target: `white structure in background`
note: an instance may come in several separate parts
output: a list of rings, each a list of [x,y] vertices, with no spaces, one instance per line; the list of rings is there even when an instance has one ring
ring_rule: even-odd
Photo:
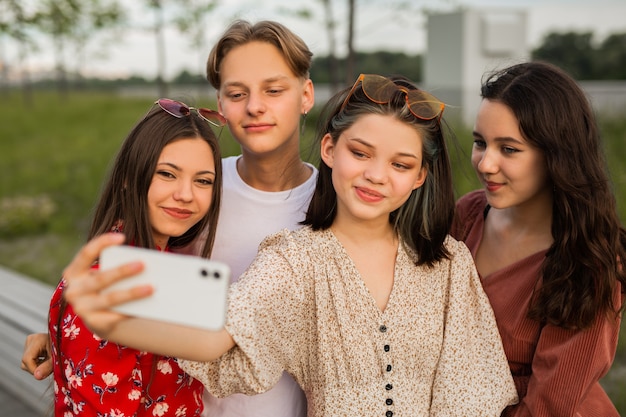
[[[483,74],[510,64],[528,60],[530,53],[527,43],[527,11],[508,9],[468,9],[449,13],[434,13],[429,15],[427,21],[427,50],[425,56],[423,86],[447,104],[446,117],[458,117],[469,126],[473,125],[480,99],[480,87]]]

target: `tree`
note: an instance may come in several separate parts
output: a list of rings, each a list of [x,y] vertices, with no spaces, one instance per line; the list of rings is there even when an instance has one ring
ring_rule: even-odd
[[[326,32],[328,43],[328,55],[323,60],[324,69],[327,73],[323,78],[329,85],[332,93],[337,92],[340,81],[340,77],[339,73],[340,69],[337,53],[336,31],[337,23],[334,17],[333,4],[332,0],[317,0],[323,5],[323,16],[321,19]],[[307,6],[296,10],[285,7],[279,7],[278,13],[284,15],[300,18],[306,20],[316,20],[315,12]]]
[[[37,25],[42,32],[51,36],[53,45],[53,50],[59,90],[64,95],[67,91],[67,64],[69,60],[66,54],[66,49],[70,46],[74,46],[78,52],[84,51],[85,46],[96,30],[102,30],[119,21],[123,16],[122,10],[116,0],[40,0],[36,18]]]
[[[166,50],[164,38],[164,25],[162,0],[148,0],[148,6],[154,10],[155,16],[155,23],[153,28],[156,42],[157,64],[157,73],[156,78],[158,89],[159,97],[168,97],[168,86],[165,79],[166,63]]]
[[[346,84],[350,85],[356,77],[355,72],[355,54],[354,45],[356,5],[355,4],[355,0],[348,0],[348,23],[347,40],[346,44],[347,48],[346,69]]]
[[[330,83],[331,94],[334,94],[339,89],[339,66],[337,58],[337,45],[335,35],[336,22],[334,17],[331,0],[320,0],[324,6],[325,26],[327,34],[329,51],[328,52],[328,71]]]
[[[208,13],[214,9],[218,4],[218,0],[186,0],[183,4],[179,1],[155,0],[147,0],[150,8],[154,9],[155,13],[155,20],[154,31],[156,39],[157,55],[157,82],[160,96],[163,97],[167,96],[168,84],[165,78],[167,53],[164,38],[164,31],[171,23],[175,24],[180,31],[187,34],[191,34],[192,40],[191,44],[195,47],[201,47],[204,42],[206,24],[205,19]],[[169,7],[168,9],[171,20],[165,19],[164,10],[166,3]]]
[[[366,8],[373,8],[380,12],[375,23],[376,27],[386,24],[391,24],[402,27],[407,27],[411,25],[415,25],[419,17],[424,15],[429,10],[421,3],[427,3],[426,1],[404,0],[363,0],[358,3],[359,10]],[[356,68],[362,69],[361,55],[355,51],[354,44],[360,33],[369,32],[368,23],[357,24],[357,2],[353,0],[348,0],[347,37],[346,79],[347,85],[352,84],[357,76]],[[408,65],[401,67],[395,68],[387,62],[383,73],[389,74],[394,73],[404,75],[416,81],[421,80],[421,57],[415,67]],[[458,0],[438,0],[442,3],[457,4]]]
[[[553,63],[569,73],[576,79],[593,79],[597,71],[594,64],[596,55],[592,43],[592,33],[588,32],[578,33],[574,32],[558,33],[553,32],[547,35],[544,39],[543,44],[536,49],[532,51],[532,58],[536,60],[542,60]]]
[[[603,41],[598,50],[597,56],[598,66],[597,79],[603,79],[626,80],[626,33],[611,34]]]
[[[107,31],[118,26],[126,17],[126,12],[116,0],[92,0],[86,1],[82,0],[81,5],[82,9],[79,19],[73,23],[73,27],[69,34],[69,38],[75,48],[75,72],[80,79],[82,79],[81,70],[87,58],[87,46],[95,32],[100,32]]]
[[[421,55],[413,55],[411,56],[401,52],[376,51],[374,52],[357,52],[355,59],[359,71],[363,73],[372,73],[384,75],[403,75],[415,82],[422,81]],[[327,70],[329,57],[325,56],[319,56],[314,59],[311,71],[311,76],[315,83],[323,84],[330,83]],[[346,59],[337,59],[337,64],[340,71],[345,72]]]
[[[626,79],[626,33],[618,33],[609,35],[598,47],[594,47],[592,32],[585,32],[579,33],[573,32],[559,33],[553,32],[546,36],[542,44],[532,52],[532,59],[541,60],[553,63],[566,71],[579,80],[595,80]]]
[[[52,40],[56,74],[59,89],[62,93],[66,93],[67,89],[67,82],[65,50],[69,41],[73,22],[79,18],[80,14],[80,2],[77,0],[42,0],[38,11],[37,22],[42,32],[51,36]]]
[[[16,0],[0,0],[0,36],[4,35],[17,42],[18,50],[18,63],[17,67],[20,68],[21,74],[20,78],[24,99],[26,103],[32,103],[32,93],[30,83],[28,70],[24,64],[28,54],[36,49],[36,45],[29,33],[35,21],[35,15],[28,9],[26,4],[22,1]],[[1,84],[7,81],[8,66],[6,62],[2,62],[2,74]]]
[[[187,0],[184,7],[180,9],[179,14],[174,19],[174,23],[180,32],[191,36],[191,46],[197,50],[202,51],[203,55],[208,48],[205,47],[206,43],[206,28],[210,26],[205,21],[212,11],[218,6],[218,0]],[[206,60],[206,55],[202,58]]]

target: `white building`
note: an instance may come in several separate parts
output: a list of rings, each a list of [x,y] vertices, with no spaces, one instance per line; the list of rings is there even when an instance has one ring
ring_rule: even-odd
[[[484,74],[510,64],[528,60],[531,56],[527,41],[527,11],[512,9],[468,9],[449,13],[434,13],[429,15],[427,21],[427,49],[424,61],[424,70],[423,87],[447,104],[445,115],[447,119],[459,117],[466,125],[473,125],[480,99],[480,85]]]

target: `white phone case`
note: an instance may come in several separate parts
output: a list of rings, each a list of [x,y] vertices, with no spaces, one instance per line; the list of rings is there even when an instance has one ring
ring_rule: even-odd
[[[115,283],[105,291],[130,288],[138,285],[149,284],[153,286],[155,292],[149,297],[115,306],[114,310],[128,315],[169,322],[212,330],[218,330],[224,327],[227,305],[227,293],[230,282],[230,268],[221,262],[193,256],[162,252],[148,249],[124,245],[109,247],[102,251],[100,258],[100,270],[106,270],[133,261],[142,261],[145,266],[141,274]]]

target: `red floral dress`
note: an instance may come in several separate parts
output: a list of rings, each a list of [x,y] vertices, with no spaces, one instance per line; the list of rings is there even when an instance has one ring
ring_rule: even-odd
[[[175,417],[200,416],[203,409],[202,395],[203,385],[180,369],[176,359],[143,352],[104,340],[93,334],[75,313],[70,305],[65,304],[61,313],[61,301],[65,281],[61,280],[51,299],[49,319],[49,332],[51,339],[54,376],[55,417],[83,416],[110,417],[170,416]]]

